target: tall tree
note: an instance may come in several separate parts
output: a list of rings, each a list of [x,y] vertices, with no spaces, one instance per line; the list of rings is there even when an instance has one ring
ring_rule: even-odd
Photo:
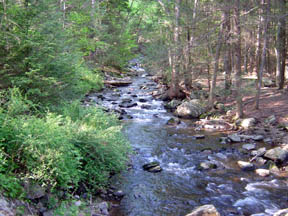
[[[242,81],[241,62],[241,31],[240,12],[240,0],[235,0],[234,3],[234,28],[235,28],[234,32],[236,40],[235,43],[234,48],[235,46],[235,53],[236,61],[235,65],[236,71],[235,75],[236,95],[237,116],[238,118],[242,118],[244,114],[243,112],[242,95],[241,89]]]
[[[264,11],[265,11],[264,21],[263,25],[263,45],[261,57],[261,61],[259,71],[257,74],[258,75],[257,86],[257,90],[255,102],[255,109],[259,109],[259,101],[261,92],[263,73],[266,62],[266,58],[267,42],[267,35],[269,19],[270,5],[270,0],[262,0],[262,6],[266,8]]]
[[[276,51],[276,79],[277,87],[282,90],[284,86],[285,72],[286,50],[286,30],[285,32],[286,27],[286,23],[285,19],[286,13],[286,0],[277,0],[278,7],[280,12],[278,16],[277,32]]]
[[[179,53],[180,43],[179,35],[180,33],[180,10],[181,0],[176,0],[175,2],[174,9],[174,13],[175,17],[173,31],[173,37],[174,47],[172,57],[172,63],[171,82],[171,86],[169,90],[169,97],[172,98],[177,98],[181,97],[181,94],[179,86],[179,74],[180,64],[179,60],[180,60],[179,56],[180,52]]]

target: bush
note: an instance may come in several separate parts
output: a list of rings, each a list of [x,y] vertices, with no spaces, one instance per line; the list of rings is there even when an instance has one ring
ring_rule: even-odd
[[[117,172],[125,167],[127,152],[129,148],[121,132],[121,127],[116,118],[105,113],[100,109],[93,107],[85,108],[78,102],[64,105],[61,110],[61,113],[42,113],[41,117],[33,115],[27,115],[27,110],[34,106],[30,102],[25,100],[17,90],[12,90],[7,105],[7,109],[0,109],[0,141],[1,157],[0,172],[4,175],[13,174],[25,179],[29,179],[37,182],[44,186],[54,189],[59,188],[65,190],[76,190],[80,182],[84,184],[93,191],[105,185],[111,173]],[[4,181],[0,181],[0,188],[5,189]],[[16,96],[13,92],[17,92]]]

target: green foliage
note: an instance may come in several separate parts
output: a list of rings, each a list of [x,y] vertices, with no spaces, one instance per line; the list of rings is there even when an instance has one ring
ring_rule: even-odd
[[[76,190],[79,183],[83,183],[92,190],[94,190],[105,185],[111,173],[120,171],[125,165],[128,148],[127,143],[121,133],[121,128],[115,117],[107,115],[101,110],[95,107],[85,108],[80,103],[76,102],[62,106],[61,113],[42,113],[41,118],[36,116],[26,114],[27,109],[31,108],[28,101],[16,90],[10,90],[10,99],[8,97],[7,110],[1,109],[0,116],[0,135],[1,161],[0,172],[5,176],[12,174],[19,176],[24,179],[28,179],[33,180],[43,185],[53,189],[59,188],[65,190]],[[9,193],[7,194],[14,197],[19,188],[16,183],[7,184],[7,181],[0,181],[0,188]],[[22,111],[19,104],[24,104]]]

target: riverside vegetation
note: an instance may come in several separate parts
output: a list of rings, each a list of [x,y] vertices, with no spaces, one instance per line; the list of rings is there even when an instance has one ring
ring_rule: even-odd
[[[104,84],[111,85],[115,84],[112,75],[122,78],[127,74],[126,67],[128,62],[140,53],[145,57],[141,60],[148,74],[154,74],[159,87],[154,96],[160,99],[169,101],[168,105],[181,118],[202,117],[207,119],[200,122],[198,129],[219,127],[208,123],[215,122],[220,124],[219,128],[225,130],[235,123],[237,118],[240,125],[245,116],[252,117],[252,129],[258,129],[263,122],[265,132],[274,130],[277,122],[281,122],[281,139],[271,142],[276,145],[285,143],[287,124],[285,69],[287,57],[286,25],[287,15],[287,1],[283,0],[272,1],[268,0],[255,1],[239,0],[228,1],[218,0],[213,1],[201,0],[174,1],[162,0],[153,1],[141,0],[0,0],[0,7],[0,162],[0,192],[7,197],[39,204],[40,195],[31,195],[31,188],[43,196],[43,189],[48,200],[43,208],[37,207],[40,213],[57,208],[57,215],[71,214],[78,215],[81,204],[70,205],[75,196],[87,197],[98,192],[108,184],[108,179],[114,174],[124,169],[130,148],[121,131],[121,125],[117,116],[91,104],[82,103],[88,94],[99,91],[104,88]],[[275,113],[273,124],[266,124],[263,120],[267,113]],[[131,108],[133,104],[123,101],[120,108]],[[17,214],[27,215],[27,209],[19,207]],[[118,79],[118,84],[131,83],[131,80]],[[197,108],[197,111],[185,113],[186,108]],[[181,121],[172,119],[171,125],[179,125]],[[219,115],[228,120],[223,123],[222,119],[214,121]],[[147,104],[140,109],[150,108]]]
[[[94,194],[106,185],[111,174],[116,173],[125,168],[129,146],[121,131],[121,125],[118,119],[113,115],[105,113],[101,108],[83,106],[80,101],[89,91],[100,91],[103,87],[103,82],[101,69],[102,65],[113,65],[121,68],[133,55],[130,49],[134,45],[133,41],[129,36],[125,37],[126,31],[120,33],[119,23],[115,23],[114,11],[125,11],[125,5],[114,10],[116,3],[104,3],[100,6],[108,13],[97,12],[94,6],[81,8],[80,1],[59,2],[55,0],[35,1],[5,1],[0,1],[0,54],[1,58],[0,63],[1,78],[0,83],[0,190],[2,195],[15,199],[35,201],[39,196],[31,196],[29,190],[35,188],[55,196],[45,206],[46,210],[52,208],[59,208],[67,214],[77,215],[74,210],[70,213],[66,201],[61,205],[62,200],[69,200],[73,195],[87,193]],[[103,19],[107,22],[97,29],[97,22],[95,17]],[[112,46],[115,41],[120,44],[116,49]],[[66,5],[74,7],[66,12]],[[108,27],[115,33],[109,35]],[[92,53],[96,46],[98,54]],[[97,62],[92,59],[97,57]],[[27,213],[19,212],[23,215]]]

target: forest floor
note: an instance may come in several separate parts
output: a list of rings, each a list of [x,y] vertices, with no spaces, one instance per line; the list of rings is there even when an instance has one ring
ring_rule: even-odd
[[[243,93],[243,109],[245,118],[249,118],[253,117],[260,121],[263,121],[273,114],[276,118],[279,124],[288,124],[288,88],[280,90],[275,87],[263,87],[261,90],[261,94],[259,104],[259,110],[255,109],[255,98],[256,92],[255,81],[255,77],[244,77],[242,84],[243,88],[242,95]],[[227,107],[236,107],[235,96],[235,91],[231,91],[233,92],[227,97],[221,96],[217,99]],[[224,88],[224,79],[220,77],[217,82],[217,87],[218,85],[220,90],[220,88]],[[202,80],[200,82],[205,85],[208,81]],[[223,95],[222,93],[218,95]]]

